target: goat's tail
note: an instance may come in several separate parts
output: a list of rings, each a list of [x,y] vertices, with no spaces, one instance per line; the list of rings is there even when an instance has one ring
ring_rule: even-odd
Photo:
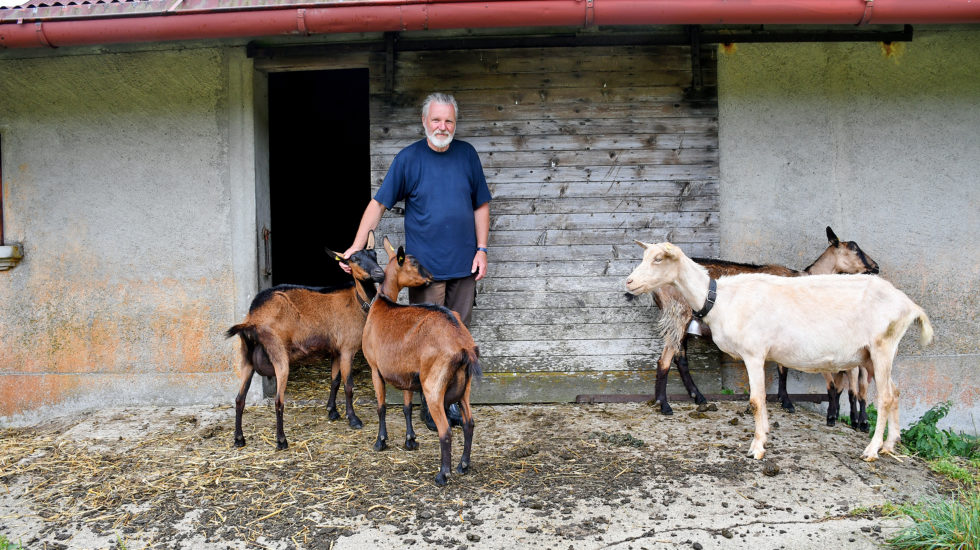
[[[919,307],[915,320],[920,326],[920,341],[919,339],[920,346],[927,346],[932,341],[934,332],[930,321],[924,310]]]
[[[464,369],[468,378],[475,379],[482,377],[482,370],[479,358],[479,348],[475,345],[473,348],[460,350],[453,358],[452,363],[453,367],[457,369]]]

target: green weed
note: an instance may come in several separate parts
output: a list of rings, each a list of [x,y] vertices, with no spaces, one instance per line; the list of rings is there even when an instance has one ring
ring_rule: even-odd
[[[980,484],[980,473],[973,473],[967,467],[959,465],[949,457],[944,457],[929,462],[928,464],[931,470],[949,479],[960,483],[969,486],[976,484]],[[971,466],[974,470],[978,470],[977,465],[973,464]]]
[[[726,395],[734,395],[734,390],[726,387],[722,387],[721,390],[721,394]]]
[[[14,543],[9,540],[5,535],[0,534],[0,550],[23,550],[23,547],[21,543]]]
[[[950,430],[939,430],[936,424],[947,415],[952,405],[951,400],[937,405],[930,409],[917,421],[906,430],[902,431],[901,436],[902,444],[912,453],[924,458],[939,458],[951,456],[958,456],[968,458],[980,458],[980,441],[977,437],[966,434],[957,434]]]
[[[901,506],[901,512],[909,516],[916,523],[901,531],[888,542],[892,547],[904,549],[976,549],[980,544],[980,492],[970,491],[961,494],[956,499],[935,499],[921,503]]]

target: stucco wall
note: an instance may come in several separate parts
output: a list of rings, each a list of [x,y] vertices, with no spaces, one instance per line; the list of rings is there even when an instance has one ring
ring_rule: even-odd
[[[212,48],[117,53],[79,54],[0,60],[0,118],[6,241],[23,243],[26,253],[20,265],[0,276],[0,417],[60,402],[59,407],[80,407],[96,403],[201,400],[219,392],[230,400],[235,382],[231,364],[231,346],[215,328],[225,326],[242,311],[235,288],[252,289],[247,281],[236,286],[236,272],[256,273],[246,251],[243,258],[232,258],[233,232],[254,221],[254,214],[235,221],[230,212],[254,210],[254,191],[243,199],[231,189],[236,182],[255,178],[234,160],[252,155],[240,145],[248,129],[238,103],[243,95],[250,97],[250,70],[242,83],[242,53]]]
[[[977,312],[980,289],[980,76],[980,29],[925,29],[917,27],[914,40],[908,43],[746,44],[719,48],[719,80],[721,175],[721,250],[724,258],[762,263],[775,262],[803,269],[825,247],[824,226],[831,225],[842,239],[856,241],[881,266],[881,273],[926,310],[936,330],[933,345],[921,350],[917,344],[918,328],[911,328],[900,349],[895,371],[901,393],[902,424],[909,424],[935,403],[948,399],[956,401],[948,425],[974,433],[980,416],[980,322]],[[820,391],[821,377],[799,376],[793,378],[802,389]]]

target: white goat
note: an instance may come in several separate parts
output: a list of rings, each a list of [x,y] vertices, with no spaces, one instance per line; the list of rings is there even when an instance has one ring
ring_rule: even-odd
[[[879,450],[893,454],[900,432],[897,389],[891,378],[892,364],[899,342],[913,320],[922,324],[920,344],[924,346],[932,340],[933,329],[924,311],[886,280],[870,275],[819,275],[791,278],[760,274],[735,275],[718,279],[713,306],[708,302],[710,278],[707,271],[670,243],[651,244],[635,241],[646,249],[642,262],[627,278],[626,287],[631,294],[642,294],[667,284],[673,285],[693,309],[703,314],[718,348],[745,363],[750,384],[750,402],[754,412],[756,430],[748,453],[758,460],[764,456],[769,424],[765,401],[764,364],[767,359],[804,372],[834,373],[864,364],[871,364],[878,387],[877,402],[879,417],[872,439],[861,456],[868,461],[877,460]],[[886,424],[889,432],[887,441],[882,442]]]

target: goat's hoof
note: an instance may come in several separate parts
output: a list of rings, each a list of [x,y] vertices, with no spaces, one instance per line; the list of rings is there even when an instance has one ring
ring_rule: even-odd
[[[862,458],[865,462],[872,462],[877,461],[878,457],[877,454],[871,456],[867,456],[863,455]]]
[[[246,445],[245,438],[242,436],[236,436],[234,440],[234,446],[240,448],[240,447],[244,447]]]
[[[373,447],[374,451],[379,452],[384,450],[388,447],[385,440],[379,440],[381,439],[377,440]]]
[[[358,417],[354,416],[350,418],[349,419],[349,426],[354,429],[362,429],[363,427],[363,423]]]
[[[328,420],[333,421],[339,420],[340,419],[340,415],[336,408],[328,410]]]
[[[285,439],[281,441],[277,442],[277,451],[286,450],[288,447],[288,443]]]
[[[441,487],[446,485],[447,481],[447,475],[440,471],[440,473],[435,476],[435,483],[436,485]]]
[[[420,447],[419,446],[418,442],[414,439],[408,440],[408,438],[405,442],[404,447],[405,449],[411,451],[416,450]]]
[[[793,413],[795,413],[795,407],[793,403],[789,401],[784,401],[781,403],[781,407],[788,412]]]
[[[861,423],[859,428],[861,432],[868,433],[869,433],[870,429],[870,424],[866,422],[862,422],[864,423]]]
[[[673,415],[673,411],[671,407],[665,402],[661,404],[661,414],[666,415]]]
[[[706,398],[701,394],[699,393],[695,393],[697,394],[690,396],[695,399],[695,404],[705,404],[708,402]]]
[[[834,427],[836,423],[836,419],[830,418],[828,418],[826,422],[826,425],[829,427]]]
[[[467,462],[463,462],[461,461],[457,467],[456,472],[460,474],[465,474],[468,472],[469,468],[469,463]]]

